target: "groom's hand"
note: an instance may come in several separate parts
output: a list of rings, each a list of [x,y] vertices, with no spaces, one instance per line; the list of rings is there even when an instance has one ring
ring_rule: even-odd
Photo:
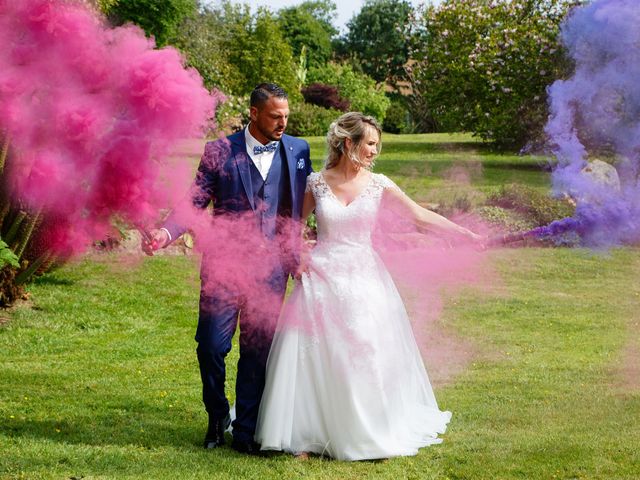
[[[153,252],[161,248],[164,248],[169,242],[169,237],[166,231],[162,229],[154,229],[147,234],[143,234],[141,238],[141,248],[146,255],[153,256]]]

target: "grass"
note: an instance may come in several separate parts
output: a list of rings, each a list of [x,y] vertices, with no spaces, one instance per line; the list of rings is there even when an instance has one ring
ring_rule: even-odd
[[[315,458],[303,463],[284,454],[265,459],[242,456],[227,448],[206,452],[199,447],[206,421],[200,398],[200,382],[193,338],[197,313],[198,270],[195,257],[135,258],[111,255],[90,256],[41,278],[31,286],[31,303],[15,309],[0,327],[0,479],[118,478],[361,479],[632,479],[640,477],[640,425],[640,386],[637,378],[626,376],[624,366],[640,349],[638,325],[640,255],[631,248],[600,254],[574,249],[539,249],[497,250],[490,253],[501,282],[484,291],[468,290],[448,299],[443,320],[448,329],[475,346],[477,353],[468,369],[436,392],[441,407],[455,413],[443,444],[421,450],[417,456],[376,462],[345,463]],[[535,160],[492,153],[465,137],[385,136],[384,152],[377,169],[414,190],[439,189],[448,181],[437,174],[473,155],[484,167],[470,185],[481,191],[507,178],[534,186],[548,181],[546,172],[508,167],[520,161],[533,164]],[[402,169],[419,157],[423,170],[432,163],[433,178],[424,179]],[[235,378],[236,347],[228,357],[228,379]],[[233,400],[233,381],[227,384],[228,397]],[[310,139],[315,152],[321,139]],[[314,153],[317,168],[322,154]]]
[[[463,195],[474,196],[483,196],[496,190],[505,183],[523,183],[535,188],[546,191],[549,187],[550,176],[546,168],[549,159],[535,156],[521,156],[511,153],[493,151],[490,147],[467,134],[430,134],[398,135],[383,133],[381,155],[377,160],[375,170],[391,176],[401,188],[418,201],[430,203],[438,203],[442,201],[451,201],[452,197]],[[313,137],[308,139],[311,149],[313,163],[316,170],[321,168],[326,151],[323,137]]]

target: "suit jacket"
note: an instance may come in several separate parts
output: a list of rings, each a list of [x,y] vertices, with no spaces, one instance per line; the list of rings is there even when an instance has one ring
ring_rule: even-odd
[[[246,151],[245,133],[244,129],[225,138],[207,143],[190,193],[190,200],[195,208],[204,209],[213,201],[213,216],[249,213],[259,207],[255,203],[250,170],[252,161]],[[286,157],[288,176],[288,185],[290,189],[291,209],[287,214],[295,223],[300,220],[307,176],[312,172],[309,146],[306,141],[285,134],[282,138],[280,147]],[[188,229],[175,212],[165,222],[164,226],[169,232],[174,240]]]

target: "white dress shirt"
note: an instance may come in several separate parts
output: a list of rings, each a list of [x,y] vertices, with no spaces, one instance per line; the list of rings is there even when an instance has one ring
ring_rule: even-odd
[[[262,146],[264,145],[252,136],[249,130],[248,124],[245,130],[245,136],[247,153],[260,173],[263,180],[266,180],[267,175],[272,164],[275,155],[275,151],[271,152],[263,152],[259,154],[254,154],[254,146]],[[275,141],[273,142],[269,142],[269,144],[275,144],[279,143]]]

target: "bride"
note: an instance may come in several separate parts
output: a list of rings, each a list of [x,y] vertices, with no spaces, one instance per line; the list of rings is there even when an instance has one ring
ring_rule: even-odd
[[[437,435],[445,432],[452,413],[439,410],[401,298],[387,270],[372,246],[372,235],[379,208],[389,208],[425,227],[478,240],[477,235],[437,214],[421,207],[410,199],[387,177],[370,171],[379,148],[381,130],[374,118],[355,112],[343,114],[330,127],[327,138],[329,153],[324,170],[309,175],[304,201],[303,216],[316,212],[318,235],[316,247],[311,251],[292,293],[283,308],[267,363],[266,385],[261,402],[255,439],[263,450],[282,450],[299,455],[320,454],[343,460],[360,460],[415,455],[420,447],[442,442]]]

